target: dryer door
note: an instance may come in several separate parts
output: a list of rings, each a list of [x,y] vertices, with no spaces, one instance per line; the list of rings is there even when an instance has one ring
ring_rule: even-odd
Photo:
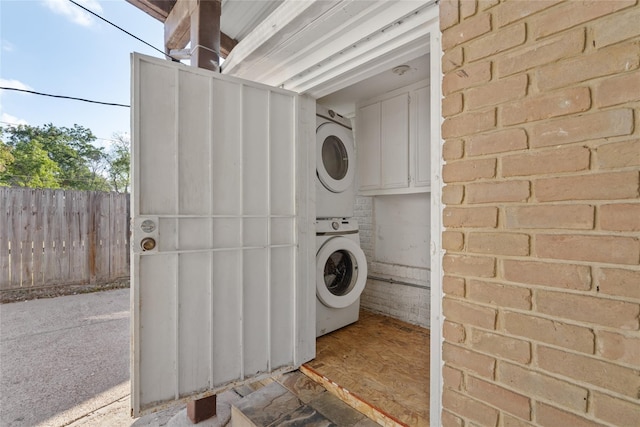
[[[352,131],[334,123],[323,123],[317,130],[316,137],[317,144],[316,151],[316,167],[318,176],[323,185],[329,190],[335,193],[339,193],[344,191],[352,185],[355,175],[355,154]]]
[[[330,239],[322,245],[316,256],[316,292],[318,297],[323,304],[332,308],[345,308],[357,301],[365,287],[367,275],[366,259],[364,253],[357,243],[345,237],[339,236]]]

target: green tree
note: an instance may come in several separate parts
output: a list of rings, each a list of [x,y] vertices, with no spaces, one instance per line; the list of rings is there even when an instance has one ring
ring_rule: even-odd
[[[11,152],[11,147],[4,143],[2,137],[5,130],[0,126],[0,174],[6,171],[8,166],[14,162],[14,158]],[[4,184],[0,179],[0,186],[5,186],[8,184]]]
[[[96,138],[89,129],[75,124],[73,128],[59,127],[49,124],[41,127],[24,125],[7,127],[2,134],[3,139],[10,148],[14,158],[14,169],[22,171],[21,176],[26,177],[30,176],[38,177],[39,169],[35,168],[36,164],[29,161],[28,157],[16,157],[16,151],[18,147],[25,152],[31,152],[35,157],[39,149],[44,150],[48,158],[56,165],[55,176],[53,180],[49,177],[40,181],[34,177],[34,182],[41,182],[54,188],[109,191],[110,187],[103,173],[107,164],[104,149],[93,145]],[[8,185],[29,186],[23,183],[31,181],[4,176],[0,181],[11,183]],[[8,169],[2,175],[11,175]],[[33,149],[28,149],[26,145],[34,145]]]
[[[0,140],[0,173],[5,171],[9,165],[13,163],[15,159],[11,153],[11,148],[6,144]]]
[[[111,148],[108,154],[109,168],[109,182],[114,191],[121,193],[129,193],[130,177],[130,141],[128,136],[121,134],[114,134]]]
[[[47,151],[43,149],[42,145],[36,141],[29,142],[19,142],[14,146],[9,154],[14,160],[6,166],[6,170],[0,173],[0,181],[5,185],[17,187],[46,188],[60,188],[57,176],[60,171],[58,166],[54,161],[49,158]]]

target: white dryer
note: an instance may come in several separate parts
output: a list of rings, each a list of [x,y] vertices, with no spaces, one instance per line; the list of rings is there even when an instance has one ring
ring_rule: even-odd
[[[316,225],[316,242],[317,246],[316,261],[316,333],[317,337],[333,331],[357,321],[359,317],[360,296],[365,287],[367,276],[367,267],[365,255],[360,247],[357,221],[339,218],[331,220],[317,220]]]
[[[355,196],[355,176],[356,164],[354,139],[350,120],[317,104],[316,112],[316,218],[349,218],[353,216]]]

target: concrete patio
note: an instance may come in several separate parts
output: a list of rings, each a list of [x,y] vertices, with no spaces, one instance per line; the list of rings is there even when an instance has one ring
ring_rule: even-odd
[[[135,419],[130,417],[129,388],[129,288],[109,291],[11,303],[0,305],[0,424],[7,427],[38,426],[71,426],[76,427],[101,426],[118,427],[189,426],[182,404]],[[217,400],[235,404],[234,425],[295,425],[367,427],[376,424],[328,392],[322,387],[297,371],[277,378],[239,387],[221,394]],[[217,426],[231,424],[227,417]],[[276,396],[278,404],[270,404]]]

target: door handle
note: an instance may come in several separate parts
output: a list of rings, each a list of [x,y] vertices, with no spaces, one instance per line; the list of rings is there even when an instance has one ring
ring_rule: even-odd
[[[156,243],[155,239],[148,237],[147,237],[143,239],[142,240],[140,244],[143,251],[148,251],[152,250],[156,247]]]

